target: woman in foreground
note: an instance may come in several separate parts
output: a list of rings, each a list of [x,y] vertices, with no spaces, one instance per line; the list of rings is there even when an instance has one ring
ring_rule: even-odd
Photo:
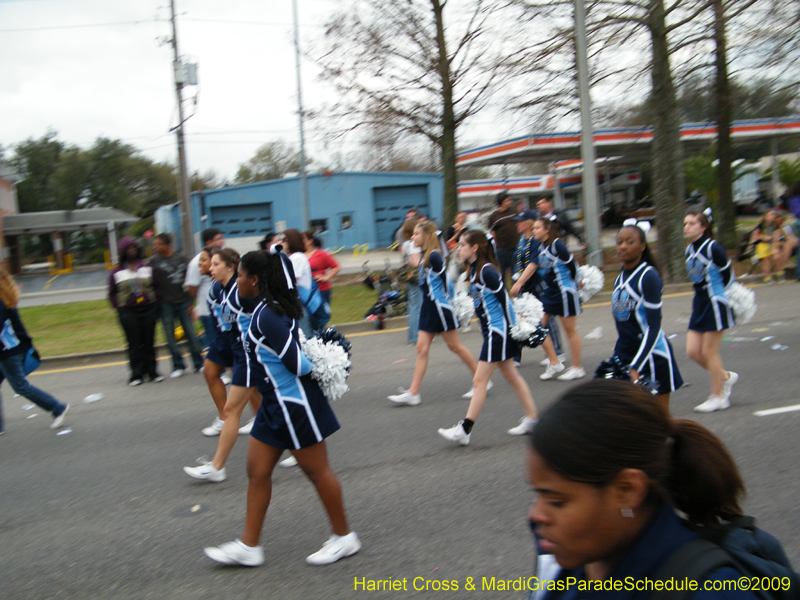
[[[529,514],[540,551],[554,555],[561,569],[555,579],[565,584],[570,576],[577,582],[566,589],[547,591],[545,600],[572,600],[588,597],[577,584],[589,582],[663,579],[662,569],[675,551],[699,536],[686,525],[714,529],[742,512],[739,503],[745,488],[732,457],[717,437],[699,424],[686,420],[671,420],[651,395],[632,383],[618,380],[597,379],[570,389],[541,417],[533,432],[529,461],[530,478],[537,495]],[[691,596],[696,600],[754,600],[756,596],[744,591],[700,591]],[[602,592],[603,599],[646,599],[653,591],[619,590]],[[708,573],[705,580],[734,581],[741,575],[729,566]],[[685,522],[680,519],[676,510],[687,516]]]

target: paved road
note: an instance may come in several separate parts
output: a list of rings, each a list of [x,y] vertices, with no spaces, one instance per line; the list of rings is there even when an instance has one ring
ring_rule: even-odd
[[[468,577],[514,579],[531,574],[532,545],[525,518],[531,495],[525,472],[525,441],[505,434],[522,414],[506,383],[498,378],[468,448],[452,447],[438,437],[435,430],[463,418],[467,403],[459,396],[471,386],[466,371],[440,341],[435,343],[419,407],[392,407],[384,397],[410,380],[414,355],[402,330],[353,334],[354,360],[350,392],[334,406],[343,427],[329,442],[330,459],[343,484],[351,524],[365,543],[361,554],[325,568],[309,568],[303,560],[328,537],[327,523],[311,486],[297,469],[278,469],[263,539],[268,563],[253,570],[218,568],[201,554],[203,546],[231,540],[240,533],[245,510],[245,438],[234,449],[228,465],[229,479],[220,485],[191,481],[180,469],[202,454],[213,455],[216,442],[199,434],[213,417],[212,405],[199,374],[128,389],[124,364],[47,365],[33,376],[33,382],[72,403],[66,435],[49,430],[49,419],[2,385],[7,434],[0,438],[0,564],[2,568],[2,597],[9,600],[69,599],[354,598],[368,594],[353,591],[354,578],[458,580],[462,588]],[[731,410],[700,416],[690,410],[708,395],[705,373],[682,357],[679,363],[688,385],[673,397],[674,416],[695,418],[722,437],[738,461],[749,491],[746,509],[769,531],[779,536],[795,565],[800,564],[800,516],[797,506],[799,412],[756,418],[755,410],[798,404],[797,350],[800,346],[800,306],[794,301],[799,284],[758,288],[759,311],[752,323],[732,330],[722,349],[727,366],[740,372]],[[602,338],[584,340],[585,365],[592,367],[609,355],[615,338],[608,305],[589,306],[579,322],[584,336],[602,328]],[[540,351],[526,351],[521,371],[530,383],[540,408],[548,406],[569,384],[538,381]],[[691,296],[681,295],[665,299],[665,329],[679,350],[684,344]],[[464,592],[370,592],[377,598],[465,597]],[[518,592],[470,592],[469,598],[521,598]],[[465,343],[476,352],[481,344],[478,332],[464,334]],[[81,400],[90,393],[104,393],[102,401],[85,405]]]

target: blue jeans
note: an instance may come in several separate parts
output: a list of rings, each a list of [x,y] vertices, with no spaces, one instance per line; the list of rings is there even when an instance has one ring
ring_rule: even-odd
[[[24,353],[18,353],[0,361],[0,383],[4,377],[16,393],[26,398],[46,411],[52,413],[54,417],[62,414],[66,408],[66,406],[44,391],[31,385],[26,378],[23,369]],[[0,431],[3,431],[2,411],[0,406]]]
[[[406,293],[408,305],[408,342],[416,344],[418,335],[420,314],[423,298],[423,294],[419,285],[407,283],[406,286]]]
[[[194,325],[191,316],[186,312],[192,304],[191,300],[180,304],[170,304],[164,303],[161,307],[161,318],[167,343],[172,356],[173,371],[185,368],[181,350],[174,336],[175,318],[179,321],[184,333],[184,337],[188,343],[195,370],[200,370],[203,366],[203,359],[200,344],[195,334]]]
[[[311,328],[314,333],[322,333],[325,329],[330,320],[323,322],[317,319],[313,315],[309,315],[309,320]],[[323,301],[330,306],[331,294],[331,289],[327,290],[318,290],[318,292]]]
[[[216,337],[217,333],[216,323],[214,317],[211,315],[201,315],[200,320],[203,325],[204,332],[199,340],[203,348],[210,348],[211,345]]]

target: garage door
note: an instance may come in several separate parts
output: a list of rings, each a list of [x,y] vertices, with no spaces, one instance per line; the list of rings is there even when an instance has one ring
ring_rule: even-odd
[[[210,222],[207,227],[216,227],[227,237],[257,236],[273,230],[272,224],[271,203],[233,206],[223,207],[210,207]]]
[[[417,209],[429,216],[428,209],[428,185],[415,185],[410,186],[382,187],[373,189],[375,213],[376,240],[379,247],[387,247],[394,242],[393,236],[395,231],[403,222],[409,209]]]

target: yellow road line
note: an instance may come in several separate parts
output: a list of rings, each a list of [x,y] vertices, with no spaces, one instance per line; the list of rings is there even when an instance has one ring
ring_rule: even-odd
[[[48,290],[50,287],[50,283],[60,276],[60,274],[57,274],[47,281],[43,287],[44,290]]]

